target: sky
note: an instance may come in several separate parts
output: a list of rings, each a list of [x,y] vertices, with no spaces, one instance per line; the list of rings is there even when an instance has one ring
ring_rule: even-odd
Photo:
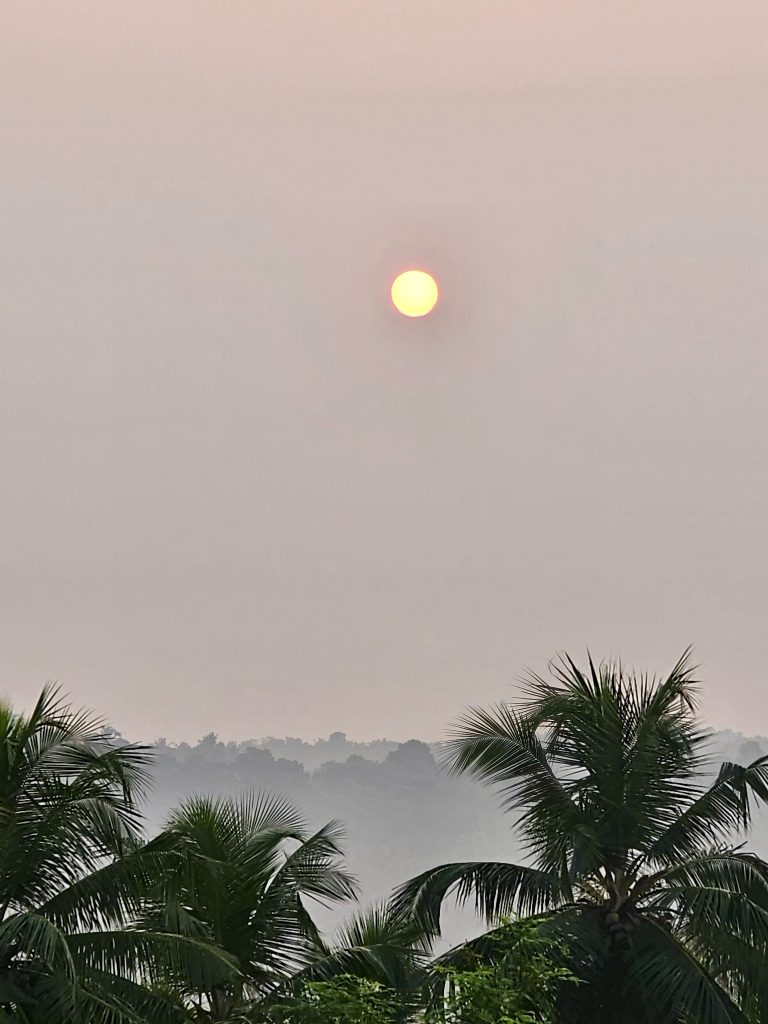
[[[194,739],[213,729],[226,739],[274,735],[439,738],[466,705],[513,698],[524,666],[542,670],[555,651],[611,656],[662,673],[691,642],[702,671],[704,716],[717,726],[768,734],[764,632],[768,599],[768,12],[760,1],[625,0],[365,0],[145,0],[57,3],[4,0],[0,25],[0,690],[25,707],[49,678],[134,738]],[[409,266],[424,266],[438,277],[442,298],[434,314],[416,322],[397,316],[387,300],[391,279]]]

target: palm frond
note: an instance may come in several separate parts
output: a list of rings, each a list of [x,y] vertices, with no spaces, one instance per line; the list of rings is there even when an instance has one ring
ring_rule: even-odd
[[[414,919],[408,919],[387,903],[365,908],[342,925],[330,946],[317,945],[304,968],[291,979],[292,984],[305,980],[324,980],[342,975],[355,977],[378,983],[389,989],[402,992],[412,990],[424,980],[429,941],[423,930]]]
[[[547,908],[553,908],[568,901],[568,894],[564,893],[561,880],[557,875],[534,868],[500,862],[456,862],[431,869],[412,879],[397,889],[393,901],[394,910],[416,920],[428,935],[440,934],[440,920],[443,903],[449,894],[453,894],[460,905],[473,898],[476,910],[487,921],[492,923],[515,912],[525,915],[535,914]]]
[[[632,953],[626,963],[628,990],[636,992],[636,998],[641,998],[651,1010],[653,1020],[661,1024],[675,1024],[682,1019],[688,1018],[700,1024],[748,1024],[746,1017],[728,993],[721,987],[696,956],[665,929],[651,919],[647,918],[639,922],[632,943]]]
[[[762,757],[746,767],[729,762],[722,764],[716,779],[708,788],[683,808],[662,833],[649,846],[643,858],[647,862],[661,864],[674,863],[677,858],[693,855],[720,839],[749,827],[754,803],[768,803],[768,757]]]
[[[563,779],[555,773],[537,733],[536,723],[528,717],[519,715],[508,705],[500,705],[489,711],[477,708],[470,709],[455,727],[453,738],[445,745],[444,763],[452,773],[466,773],[492,784],[503,795],[505,809],[515,809],[525,843],[545,871],[562,870],[574,835],[578,835],[581,846],[592,854],[597,854],[591,823]]]

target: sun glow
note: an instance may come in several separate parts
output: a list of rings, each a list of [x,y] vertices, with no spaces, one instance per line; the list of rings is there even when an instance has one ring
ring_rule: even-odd
[[[411,269],[400,274],[393,282],[391,288],[391,298],[395,307],[402,315],[413,318],[423,317],[431,312],[435,306],[438,298],[438,287],[434,278],[427,272],[415,269]]]

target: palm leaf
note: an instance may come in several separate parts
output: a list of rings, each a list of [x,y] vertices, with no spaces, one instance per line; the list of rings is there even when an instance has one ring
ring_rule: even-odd
[[[439,935],[441,908],[447,896],[452,892],[460,905],[473,898],[477,912],[491,923],[514,912],[529,915],[568,901],[559,878],[551,873],[534,868],[500,862],[460,862],[443,865],[425,872],[396,889],[393,905],[397,911],[415,919],[428,934]]]

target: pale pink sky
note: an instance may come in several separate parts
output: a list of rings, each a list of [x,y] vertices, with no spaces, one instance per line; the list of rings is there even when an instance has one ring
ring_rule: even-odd
[[[524,663],[540,668],[555,649],[623,655],[629,662],[662,670],[692,640],[703,665],[706,715],[720,725],[768,733],[763,647],[768,573],[768,13],[763,2],[413,2],[36,2],[9,0],[0,10],[0,215],[0,451],[1,461],[0,686],[22,704],[51,676],[135,737],[194,737],[212,728],[231,738],[268,734],[439,735],[465,704],[505,697]],[[386,292],[393,273],[414,262],[430,267],[442,283],[442,304],[429,320],[408,323],[390,311]]]

